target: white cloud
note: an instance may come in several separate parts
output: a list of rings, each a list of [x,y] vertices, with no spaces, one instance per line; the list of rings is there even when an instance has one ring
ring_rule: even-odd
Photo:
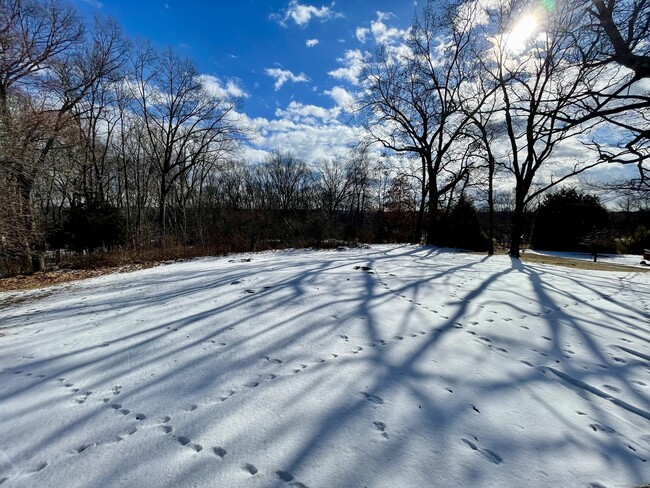
[[[349,152],[350,148],[355,147],[362,138],[363,128],[340,122],[336,116],[342,112],[340,107],[327,108],[314,105],[308,105],[293,101],[284,108],[276,110],[274,118],[269,119],[263,117],[251,118],[245,117],[245,125],[253,129],[254,134],[242,149],[241,153],[245,158],[254,163],[259,163],[263,162],[267,154],[275,150],[291,151],[295,156],[311,164],[335,157],[345,157]]]
[[[265,73],[269,76],[275,79],[275,91],[279,90],[286,82],[298,83],[299,82],[308,82],[309,80],[303,72],[297,75],[288,70],[284,70],[279,68],[265,68]]]
[[[344,66],[327,73],[334,78],[347,81],[354,85],[359,85],[361,81],[359,81],[369,54],[358,50],[346,50],[343,57],[336,60]]]
[[[369,28],[361,27],[357,27],[355,33],[356,37],[361,43],[365,43],[367,41],[367,37],[370,33],[370,29]]]
[[[361,128],[343,124],[334,119],[325,122],[321,119],[311,118],[296,121],[285,118],[279,118],[271,120],[263,118],[256,118],[252,122],[259,135],[245,152],[248,155],[258,157],[252,162],[262,162],[264,153],[276,150],[285,150],[290,151],[297,157],[309,163],[313,163],[338,156],[344,157],[348,153],[350,148],[355,146],[361,138]],[[278,112],[278,117],[287,112],[301,111],[301,107],[294,106]],[[314,106],[302,108],[307,112],[315,110]]]
[[[298,122],[311,124],[326,123],[331,123],[335,121],[340,111],[338,108],[328,109],[313,105],[306,105],[292,100],[286,109],[277,109],[275,113],[276,116],[290,120],[293,122]]]
[[[198,77],[203,84],[205,89],[209,92],[217,96],[227,98],[246,98],[250,95],[237,84],[237,80],[227,80],[225,86],[224,85],[221,79],[211,75],[203,74]]]
[[[379,11],[377,13],[377,20],[371,22],[371,26],[370,30],[374,36],[376,44],[391,44],[403,40],[409,30],[403,30],[388,26],[384,21],[394,16],[392,14]]]
[[[339,86],[337,86],[329,90],[325,91],[324,93],[330,96],[341,109],[346,112],[351,112],[354,110],[355,102],[355,98],[352,93],[351,93],[344,88]]]
[[[289,20],[293,20],[297,26],[305,27],[311,20],[313,18],[318,18],[325,20],[335,17],[339,17],[342,15],[332,10],[334,3],[330,7],[322,6],[319,8],[313,5],[301,4],[296,0],[291,0],[285,12],[283,17],[275,16],[281,25],[286,25]]]
[[[306,46],[310,48],[315,46],[319,44],[319,40],[317,39],[310,39],[306,41]]]

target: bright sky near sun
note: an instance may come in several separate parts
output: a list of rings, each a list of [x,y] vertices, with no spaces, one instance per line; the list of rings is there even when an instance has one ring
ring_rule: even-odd
[[[243,106],[239,110],[252,120],[260,135],[246,155],[254,159],[261,158],[268,149],[290,149],[300,157],[313,160],[328,156],[328,148],[334,151],[344,142],[355,138],[355,131],[343,125],[351,118],[344,108],[354,87],[354,75],[358,71],[364,52],[373,52],[375,40],[397,40],[412,22],[416,7],[412,0],[349,0],[323,3],[309,0],[222,0],[183,2],[176,0],[74,0],[80,11],[89,16],[96,14],[115,18],[130,38],[149,39],[159,48],[172,47],[195,62],[201,72],[230,93],[242,96]]]

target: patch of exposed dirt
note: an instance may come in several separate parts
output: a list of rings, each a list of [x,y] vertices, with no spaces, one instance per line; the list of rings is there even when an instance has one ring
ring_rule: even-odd
[[[37,289],[74,281],[82,280],[109,274],[130,272],[150,268],[158,264],[150,261],[149,263],[133,264],[114,267],[105,267],[94,269],[64,270],[41,272],[34,273],[30,275],[20,275],[13,277],[0,279],[0,292]]]

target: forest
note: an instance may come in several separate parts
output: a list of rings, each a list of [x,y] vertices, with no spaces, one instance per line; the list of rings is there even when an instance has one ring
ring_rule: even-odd
[[[303,161],[289,147],[270,150],[264,161],[247,161],[240,153],[255,132],[242,114],[243,101],[211,87],[194,62],[172,48],[162,49],[127,38],[116,21],[102,17],[88,22],[74,7],[57,0],[0,0],[0,276],[32,272],[66,259],[89,263],[107,255],[133,261],[152,256],[164,258],[297,246],[329,247],[358,242],[420,242],[492,252],[501,247],[517,258],[526,245],[558,246],[547,237],[564,233],[549,222],[566,217],[568,207],[584,225],[569,247],[599,246],[610,251],[636,252],[650,245],[650,207],[647,159],[650,154],[650,0],[502,1],[463,0],[449,3],[431,0],[417,11],[408,34],[401,45],[380,45],[364,60],[352,121],[364,135],[346,154],[319,161]],[[632,177],[576,188],[595,168],[618,164],[635,169]],[[567,160],[565,144],[583,144],[583,158]],[[615,203],[607,213],[597,195],[615,195]],[[535,11],[535,35],[521,34],[530,29],[531,11]]]

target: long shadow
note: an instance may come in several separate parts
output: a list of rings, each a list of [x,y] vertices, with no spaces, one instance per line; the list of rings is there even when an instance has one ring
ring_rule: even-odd
[[[476,306],[529,313],[530,307],[494,298],[510,285],[510,277],[525,274],[538,303],[553,310],[540,316],[553,338],[543,351],[549,358],[564,357],[562,344],[568,329],[577,334],[590,357],[603,364],[612,363],[592,334],[593,326],[585,316],[578,320],[558,300],[577,301],[583,293],[562,290],[553,284],[558,280],[571,280],[573,288],[595,297],[586,307],[619,324],[634,325],[635,314],[619,317],[613,310],[598,307],[598,299],[624,310],[626,303],[579,278],[523,264],[517,260],[495,272],[487,266],[491,260],[469,255],[451,261],[447,258],[458,255],[441,249],[408,246],[364,253],[322,253],[319,260],[289,259],[290,255],[279,253],[277,263],[288,276],[269,283],[269,290],[254,285],[256,277],[268,272],[268,260],[261,265],[237,263],[219,268],[220,276],[212,269],[179,273],[151,272],[151,283],[141,284],[142,290],[157,288],[148,295],[128,296],[129,286],[112,285],[112,295],[94,300],[93,305],[52,306],[23,318],[45,327],[61,327],[60,322],[72,313],[79,313],[79,323],[69,330],[82,334],[94,312],[125,308],[120,321],[134,321],[153,306],[163,307],[188,301],[187,310],[159,317],[153,325],[121,326],[113,335],[111,319],[96,329],[104,335],[97,343],[26,362],[20,369],[34,371],[51,369],[47,378],[0,392],[0,403],[13,401],[52,382],[55,377],[91,376],[95,381],[83,389],[99,389],[143,370],[160,373],[140,383],[137,390],[120,393],[120,404],[140,404],[164,391],[175,395],[178,404],[201,395],[217,398],[223,390],[240,388],[235,397],[249,398],[254,390],[240,386],[245,379],[258,374],[271,359],[283,358],[277,368],[314,360],[308,348],[311,343],[339,350],[331,339],[355,331],[364,348],[362,353],[344,353],[295,375],[315,379],[293,393],[280,395],[288,410],[311,395],[318,395],[326,372],[356,368],[360,377],[349,383],[363,385],[341,398],[334,398],[314,429],[300,443],[299,452],[288,452],[282,468],[296,473],[323,455],[323,446],[334,444],[381,400],[388,402],[397,392],[408,397],[437,422],[422,425],[422,434],[441,446],[436,458],[441,464],[458,464],[444,448],[461,442],[456,432],[473,410],[459,408],[459,401],[441,387],[440,396],[421,388],[424,383],[459,383],[465,390],[504,393],[531,385],[566,384],[565,378],[552,372],[546,363],[536,367],[521,367],[515,374],[503,379],[464,378],[440,364],[436,377],[421,367],[433,357],[444,357],[450,341],[468,345],[467,361],[483,365],[476,338],[467,334],[469,317],[477,314]],[[522,450],[536,449],[542,453],[552,453],[574,445],[579,441],[505,436],[493,439],[490,447],[506,460]],[[647,472],[614,437],[606,443],[577,446],[588,452],[600,450],[625,467],[631,480],[641,480]],[[386,306],[401,303],[393,331],[422,330],[427,333],[411,339],[415,344],[403,358],[394,353],[401,340],[385,345],[387,330]],[[38,451],[95,421],[99,410],[89,409],[28,447]],[[373,485],[411,455],[409,442],[399,447],[389,444],[373,447],[376,455],[392,454],[383,472],[366,473],[365,481]],[[564,361],[550,367],[586,385],[610,375],[603,371],[587,371]],[[459,276],[471,284],[459,294],[433,297],[432,303],[446,304],[445,316],[427,307],[431,291],[443,295],[456,285]],[[383,271],[397,256],[408,273],[421,269],[421,276],[402,278]],[[611,378],[626,381],[639,363],[628,362],[617,367]],[[363,460],[352,458],[349,465],[341,466],[341,480],[351,480]],[[640,411],[649,411],[648,399],[626,382]],[[18,415],[28,415],[48,407],[46,397],[42,402],[22,406]],[[279,422],[273,438],[286,438],[293,427],[289,420]],[[486,481],[480,468],[466,467],[466,476],[480,485]],[[537,401],[560,422],[567,422],[542,396]],[[594,415],[607,420],[612,414],[593,401]],[[335,274],[340,287],[358,290],[357,296],[333,286],[328,274]],[[509,297],[531,298],[522,290],[507,290]],[[290,385],[297,381],[289,374],[274,379]],[[246,455],[251,459],[265,457],[262,447]],[[373,272],[352,271],[354,263],[367,265]],[[183,483],[193,464],[177,475],[177,483]],[[329,300],[316,300],[319,285]],[[182,358],[181,367],[160,367]],[[240,278],[246,280],[240,287],[229,284]],[[487,457],[495,452],[474,446]],[[507,346],[525,347],[513,338]],[[247,285],[257,289],[255,293],[245,294]],[[102,346],[105,335],[111,337],[109,346]],[[293,345],[305,344],[302,355]],[[109,475],[97,483],[111,484]],[[216,294],[207,297],[204,291],[214,289]],[[191,302],[200,293],[203,303]],[[248,333],[229,334],[250,327]],[[137,471],[136,463],[123,469]],[[580,389],[575,382],[565,386]],[[492,348],[486,354],[497,354]]]

